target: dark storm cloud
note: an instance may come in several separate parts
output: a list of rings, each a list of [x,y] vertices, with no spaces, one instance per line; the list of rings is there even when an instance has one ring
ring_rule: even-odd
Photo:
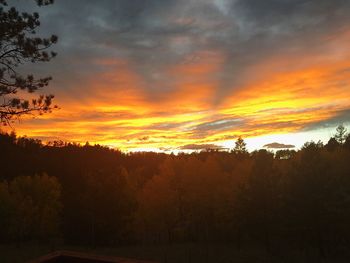
[[[287,52],[291,46],[294,50],[314,43],[321,32],[338,29],[349,21],[350,1],[342,0],[252,0],[181,1],[161,0],[132,1],[128,0],[108,1],[77,0],[73,1],[61,0],[51,6],[38,8],[42,18],[41,34],[56,33],[61,41],[54,48],[59,54],[55,62],[37,70],[54,73],[55,83],[62,89],[82,89],[93,75],[106,69],[93,63],[94,60],[106,58],[113,59],[124,58],[129,60],[131,67],[145,79],[146,94],[150,100],[160,98],[159,93],[167,92],[172,89],[174,80],[168,78],[167,74],[162,74],[163,69],[177,63],[183,63],[188,56],[197,50],[219,50],[225,54],[225,62],[220,72],[215,76],[221,83],[216,95],[218,101],[237,85],[252,76],[247,75],[246,68],[272,54],[278,52]],[[14,1],[20,7],[29,7],[28,1]]]
[[[326,120],[321,121],[313,123],[307,126],[302,130],[306,131],[309,131],[317,129],[330,128],[332,128],[341,124],[347,125],[350,124],[350,109],[345,109],[347,110],[343,110],[337,111],[333,117]]]
[[[263,25],[268,24],[279,23],[282,21],[286,21],[292,17],[296,16],[317,15],[321,14],[322,15],[326,13],[329,14],[334,11],[339,11],[343,6],[348,6],[349,2],[346,0],[281,0],[267,0],[263,1],[257,0],[239,0],[233,2],[232,9],[237,8],[243,13],[243,15],[249,19],[257,21]]]

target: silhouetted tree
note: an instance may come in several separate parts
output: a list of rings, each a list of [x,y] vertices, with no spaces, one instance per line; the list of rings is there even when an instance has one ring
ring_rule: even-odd
[[[349,133],[346,138],[344,145],[345,148],[349,150],[350,150],[350,133]]]
[[[341,257],[350,246],[350,197],[349,134],[342,146],[336,141],[337,147],[331,150],[320,142],[307,142],[301,150],[288,152],[285,159],[265,150],[257,151],[238,159],[237,153],[215,151],[174,155],[151,153],[125,153],[97,145],[80,145],[68,143],[53,143],[47,146],[37,140],[0,133],[0,150],[7,153],[0,158],[0,235],[0,241],[8,242],[16,238],[20,240],[47,240],[45,233],[52,235],[53,224],[44,222],[55,222],[54,217],[44,217],[39,215],[51,215],[52,207],[43,193],[52,188],[34,175],[46,172],[61,185],[61,198],[63,206],[61,234],[67,244],[121,245],[133,242],[155,243],[182,242],[203,242],[207,244],[214,242],[235,242],[240,250],[256,246],[272,253],[284,248],[286,252],[299,248],[304,253],[318,251],[321,256],[337,255]]]
[[[345,142],[347,133],[347,129],[342,125],[339,125],[336,129],[336,135],[335,133],[334,138],[339,142],[337,143],[343,144]]]
[[[280,150],[276,151],[275,156],[276,159],[289,159],[295,155],[296,151],[295,150],[283,149],[285,150]]]
[[[247,155],[248,152],[246,148],[246,144],[244,140],[243,140],[241,136],[239,136],[235,142],[235,146],[233,150],[234,153],[240,156],[244,156]]]
[[[21,13],[14,7],[8,8],[6,0],[0,0],[0,101],[0,122],[5,125],[9,124],[13,119],[25,114],[36,112],[40,114],[50,111],[52,108],[52,103],[53,95],[41,95],[35,99],[30,100],[19,97],[21,92],[25,92],[32,93],[43,87],[48,85],[52,77],[36,78],[31,74],[25,76],[20,73],[18,67],[27,62],[33,63],[50,61],[50,59],[56,56],[55,52],[48,52],[47,49],[53,44],[57,42],[57,36],[53,35],[48,38],[43,38],[36,36],[36,29],[40,26],[39,15],[37,12],[31,14],[26,12]],[[36,1],[39,6],[51,4],[53,0],[40,0]]]
[[[271,247],[271,241],[275,225],[277,224],[277,214],[279,203],[277,183],[278,185],[278,179],[274,171],[273,160],[273,154],[265,150],[260,150],[252,153],[252,157],[254,162],[251,172],[240,189],[238,202],[239,202],[238,216],[245,222],[247,234],[254,240],[259,241],[266,250],[269,251]]]
[[[336,138],[332,137],[333,138],[330,138],[326,145],[326,149],[329,151],[334,151],[338,146],[339,148],[340,144]]]
[[[0,206],[2,229],[9,231],[6,234],[19,244],[24,241],[36,239],[44,241],[48,241],[59,234],[60,214],[59,214],[62,207],[60,199],[61,189],[59,184],[57,178],[45,175],[37,176],[20,176],[9,182],[0,183]]]

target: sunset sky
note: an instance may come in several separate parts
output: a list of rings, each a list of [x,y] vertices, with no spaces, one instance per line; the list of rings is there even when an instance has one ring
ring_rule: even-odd
[[[59,42],[51,49],[59,53],[57,57],[49,63],[27,64],[22,72],[33,72],[38,76],[52,75],[53,81],[41,93],[55,93],[55,102],[61,109],[35,119],[25,118],[13,126],[17,133],[46,141],[55,140],[96,143],[130,151],[137,150],[174,151],[232,147],[237,136],[241,136],[247,141],[249,150],[260,148],[269,143],[291,144],[299,147],[308,140],[322,140],[326,142],[338,124],[348,125],[350,118],[350,0],[186,0],[182,1],[166,0],[124,0],[110,1],[56,0],[53,5],[38,8],[31,1],[9,0],[20,9],[38,11],[41,18],[40,35],[58,34]]]

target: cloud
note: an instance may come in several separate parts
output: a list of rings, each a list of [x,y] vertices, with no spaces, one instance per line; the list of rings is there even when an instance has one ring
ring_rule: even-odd
[[[302,49],[318,41],[321,34],[320,29],[333,32],[346,22],[349,5],[346,1],[308,1],[304,0],[282,1],[271,0],[263,1],[252,0],[242,1],[226,1],[225,8],[211,1],[143,1],[131,2],[126,0],[114,1],[57,1],[54,5],[39,9],[42,19],[40,30],[43,34],[56,33],[61,39],[55,47],[59,55],[55,62],[48,64],[48,69],[37,69],[52,72],[61,89],[65,89],[73,83],[61,80],[74,78],[81,81],[81,86],[73,89],[85,89],[90,77],[107,68],[90,63],[97,58],[127,59],[131,67],[147,84],[142,87],[149,100],[159,97],[159,93],[166,93],[172,89],[175,79],[167,79],[166,69],[193,60],[206,62],[205,51],[221,52],[225,60],[218,74],[218,89],[215,95],[218,101],[240,83],[250,76],[246,68],[278,52]],[[18,5],[28,5],[23,1]],[[79,10],[78,17],[75,10]]]
[[[270,143],[263,146],[264,148],[273,149],[286,149],[295,148],[295,146],[294,145],[286,144],[285,144],[274,142],[275,143]]]
[[[219,119],[211,121],[200,123],[202,124],[197,125],[192,129],[196,131],[197,132],[208,132],[208,131],[212,132],[216,132],[222,130],[232,129],[232,128],[237,126],[242,125],[242,120],[238,118],[222,118],[224,119]]]
[[[222,150],[227,148],[218,145],[212,144],[187,144],[189,145],[185,145],[178,147],[178,149],[183,150],[209,150],[207,149],[214,150]]]
[[[327,119],[317,122],[312,123],[304,128],[303,130],[307,131],[311,131],[316,129],[320,129],[333,127],[337,126],[341,124],[350,124],[350,108],[348,109],[347,109],[336,111],[335,112],[334,116],[331,118]]]
[[[21,0],[12,2],[24,10],[32,9],[40,13],[42,23],[38,32],[42,35],[58,34],[59,42],[52,49],[58,52],[58,57],[46,64],[31,64],[23,69],[41,76],[50,75],[54,78],[49,88],[41,92],[55,93],[57,104],[63,109],[40,119],[26,120],[16,127],[19,134],[34,135],[46,139],[51,137],[84,142],[88,140],[125,149],[137,148],[143,146],[158,148],[194,146],[193,148],[214,145],[218,142],[231,140],[241,134],[244,138],[278,132],[286,133],[316,129],[347,119],[350,106],[350,52],[348,46],[350,39],[350,2],[342,0],[264,0],[224,0],[214,1],[178,0],[112,1],[74,0],[60,0],[47,7],[37,8],[32,2]]]
[[[150,139],[149,136],[144,136],[138,139],[141,141],[148,141]]]

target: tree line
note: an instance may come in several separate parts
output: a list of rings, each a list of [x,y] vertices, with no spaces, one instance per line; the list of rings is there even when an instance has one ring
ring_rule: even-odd
[[[44,144],[40,141],[5,133],[0,134],[1,157],[0,162],[0,242],[20,244],[27,241],[50,242],[62,240],[67,244],[89,245],[94,246],[136,244],[166,244],[184,242],[209,243],[229,243],[239,249],[255,246],[271,251],[283,247],[304,250],[314,250],[325,256],[350,247],[350,136],[343,126],[339,126],[335,135],[325,145],[320,142],[308,142],[299,151],[283,150],[273,153],[266,150],[247,152],[243,138],[239,138],[234,149],[227,151],[210,150],[188,154],[169,155],[161,153],[125,153],[98,145],[82,145],[59,142]]]

